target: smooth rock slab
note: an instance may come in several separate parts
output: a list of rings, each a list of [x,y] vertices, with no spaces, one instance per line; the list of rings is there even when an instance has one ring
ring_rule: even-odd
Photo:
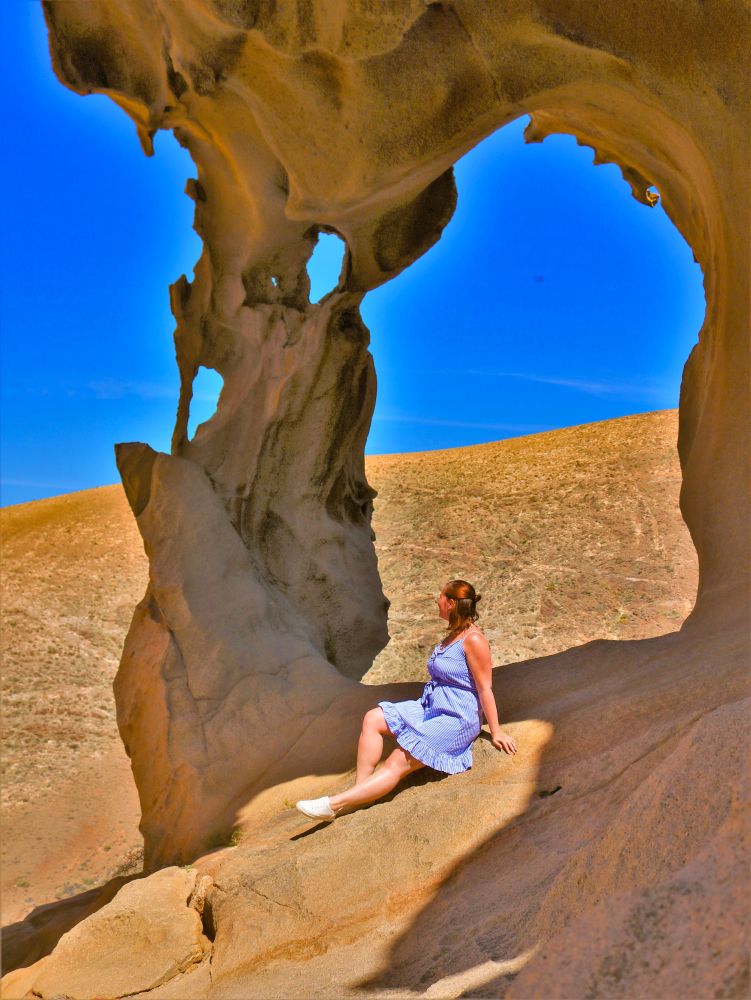
[[[211,942],[204,936],[199,912],[189,904],[196,880],[197,871],[171,867],[125,885],[111,902],[64,935],[43,966],[31,989],[41,997],[114,998],[155,988],[200,962],[211,948]]]

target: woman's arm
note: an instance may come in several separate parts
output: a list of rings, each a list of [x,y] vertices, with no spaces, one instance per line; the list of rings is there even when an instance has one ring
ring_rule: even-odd
[[[489,644],[485,636],[475,632],[468,635],[463,642],[467,662],[475,682],[483,711],[489,726],[493,745],[509,754],[514,754],[518,751],[514,737],[503,732],[500,728],[495,700],[492,689],[492,664]]]

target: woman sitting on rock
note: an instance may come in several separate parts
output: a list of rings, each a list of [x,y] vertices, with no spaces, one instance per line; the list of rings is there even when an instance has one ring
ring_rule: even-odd
[[[336,795],[298,801],[295,807],[307,816],[314,819],[333,820],[341,811],[376,800],[391,791],[403,777],[425,765],[445,773],[459,773],[472,767],[472,744],[480,733],[483,713],[489,724],[493,746],[513,755],[517,750],[516,739],[500,730],[492,687],[492,669],[489,643],[475,623],[478,617],[476,606],[480,599],[472,585],[462,580],[453,580],[444,587],[438,599],[439,616],[448,622],[447,635],[432,652],[427,664],[430,677],[420,699],[397,702],[383,701],[365,714],[357,752],[356,780],[353,787]],[[383,752],[383,737],[389,731],[399,744],[379,771],[374,772]]]

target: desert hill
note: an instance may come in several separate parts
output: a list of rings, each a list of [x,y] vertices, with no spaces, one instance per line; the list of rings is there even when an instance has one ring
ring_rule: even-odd
[[[505,441],[457,449],[366,458],[367,477],[377,491],[373,520],[380,573],[388,597],[391,641],[376,660],[364,683],[423,679],[428,651],[444,626],[434,611],[439,587],[454,575],[471,579],[482,593],[480,622],[491,642],[496,665],[550,654],[596,639],[640,639],[676,630],[690,610],[696,586],[696,556],[678,509],[677,411],[660,411]],[[3,924],[20,919],[35,905],[80,894],[119,872],[136,870],[139,842],[137,796],[117,730],[111,684],[132,613],[146,586],[148,567],[140,537],[119,484],[5,508],[0,516],[4,556],[4,786]]]
[[[248,920],[266,930],[251,946],[217,935],[213,948],[214,982],[225,976],[229,997],[240,983],[248,996],[290,995],[307,969],[323,997],[334,980],[340,995],[358,995],[367,982],[377,995],[415,996],[418,983],[441,984],[437,997],[480,985],[505,992],[534,953],[541,935],[561,934],[581,906],[575,887],[598,866],[610,871],[611,889],[621,891],[624,870],[602,845],[629,838],[630,823],[660,800],[681,781],[678,770],[704,739],[721,745],[723,732],[737,726],[738,653],[730,636],[721,691],[701,674],[704,640],[687,647],[677,629],[690,608],[696,584],[696,558],[677,506],[680,476],[675,449],[677,413],[664,411],[468,448],[366,459],[368,479],[378,491],[373,520],[384,591],[390,596],[390,643],[377,659],[365,683],[423,678],[426,648],[439,637],[442,624],[432,613],[438,588],[453,575],[468,577],[483,594],[481,623],[492,642],[495,664],[506,664],[496,699],[525,749],[511,762],[478,740],[473,771],[450,782],[424,773],[383,802],[340,819],[317,838],[300,840],[306,825],[289,805],[298,796],[346,786],[348,775],[302,779],[267,796],[266,820],[248,824],[238,845],[196,861],[192,873],[238,890],[214,900],[211,921],[230,929]],[[6,812],[4,922],[17,921],[35,905],[74,896],[117,874],[136,870],[138,802],[115,726],[110,686],[132,608],[146,587],[147,563],[121,487],[111,486],[8,508],[2,514],[5,561]],[[468,957],[447,944],[455,928],[450,908],[474,921],[471,898],[485,902],[485,942]],[[383,890],[384,867],[361,867],[368,837],[381,843],[401,875],[376,912],[366,916],[366,896]],[[502,961],[488,922],[510,905],[527,914],[508,937]],[[201,960],[180,981],[179,996],[206,996],[208,968]],[[732,783],[706,790],[707,807],[732,824]],[[331,891],[331,880],[344,863],[357,873],[358,893]],[[488,864],[507,866],[519,871],[507,888],[485,885]],[[423,924],[447,941],[444,958],[418,947]],[[638,889],[650,865],[641,848],[629,862],[629,888]],[[278,921],[278,907],[294,907],[301,892],[309,920]],[[705,815],[679,849],[687,857],[709,832]],[[379,937],[376,949],[357,943],[368,927]],[[259,889],[252,907],[242,888],[250,880]],[[311,876],[299,883],[302,848]],[[320,881],[328,885],[325,901],[313,901]],[[431,840],[423,842],[419,822],[430,826]],[[544,819],[559,806],[554,829]],[[34,936],[27,923],[15,935]],[[436,808],[446,822],[428,819]]]
[[[454,576],[471,580],[482,594],[479,623],[490,640],[496,665],[563,650],[595,638],[636,639],[676,630],[692,608],[697,582],[696,554],[678,508],[680,473],[676,450],[677,411],[659,411],[465,448],[366,458],[367,479],[378,490],[373,519],[381,578],[392,603],[389,612],[390,641],[364,679],[372,683],[423,678],[425,658],[436,639],[435,599],[444,582]]]

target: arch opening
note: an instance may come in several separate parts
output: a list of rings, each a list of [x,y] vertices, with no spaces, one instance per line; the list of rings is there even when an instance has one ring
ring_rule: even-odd
[[[346,245],[343,239],[337,233],[320,229],[317,237],[317,241],[312,254],[307,263],[307,270],[310,280],[310,292],[309,299],[311,304],[317,304],[328,294],[338,287],[344,263],[346,251]]]
[[[193,381],[187,429],[188,439],[192,442],[216,414],[224,381],[220,373],[211,367],[200,365]]]
[[[682,478],[675,446],[682,369],[705,321],[703,276],[690,247],[664,211],[657,184],[644,185],[643,196],[625,200],[624,179],[634,195],[634,172],[625,170],[566,133],[553,135],[543,146],[527,146],[532,122],[519,119],[495,132],[456,163],[458,207],[438,244],[390,282],[368,293],[362,307],[379,376],[379,393],[367,448],[369,480],[378,491],[373,525],[387,552],[397,543],[377,514],[380,502],[414,509],[414,554],[424,567],[414,586],[423,588],[425,575],[438,588],[453,575],[476,580],[484,594],[497,593],[493,606],[484,605],[496,662],[509,662],[560,651],[596,638],[635,639],[677,630],[694,606],[698,576],[696,552],[677,505]],[[364,682],[380,683],[423,670],[415,649],[426,651],[436,630],[422,623],[416,610],[433,596],[425,592],[411,612],[391,607],[390,644],[376,658]],[[405,568],[395,554],[379,561],[385,594],[397,592]],[[407,451],[399,477],[392,475],[397,451]],[[409,337],[402,316],[407,322],[424,333]],[[453,478],[446,499],[444,474]],[[559,220],[550,225],[557,201]],[[444,450],[465,446],[465,454]]]

